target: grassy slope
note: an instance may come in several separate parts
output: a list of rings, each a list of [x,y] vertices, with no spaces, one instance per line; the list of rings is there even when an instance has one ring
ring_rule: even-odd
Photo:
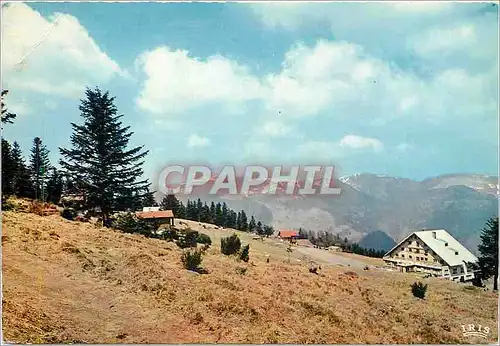
[[[475,323],[492,328],[491,342],[497,338],[497,298],[493,293],[466,289],[460,285],[436,279],[424,279],[430,285],[426,300],[418,300],[411,295],[409,286],[416,279],[410,275],[370,270],[357,272],[358,276],[345,275],[346,268],[332,266],[322,269],[322,276],[310,274],[306,263],[293,260],[291,264],[286,263],[287,255],[283,246],[259,242],[243,234],[244,243],[251,242],[250,259],[253,264],[242,264],[219,253],[219,236],[231,234],[229,230],[204,230],[214,239],[214,245],[204,258],[204,267],[211,273],[202,275],[185,271],[179,261],[181,252],[174,244],[96,227],[90,224],[67,221],[57,216],[42,217],[31,214],[3,212],[3,331],[5,340],[19,342],[166,343],[356,343],[471,343],[485,340],[462,337],[460,325]],[[237,274],[235,268],[244,266],[248,268],[246,275]],[[266,263],[264,254],[271,254],[271,263]]]

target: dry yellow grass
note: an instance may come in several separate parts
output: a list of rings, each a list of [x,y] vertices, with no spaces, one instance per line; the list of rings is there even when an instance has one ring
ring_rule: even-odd
[[[203,265],[210,273],[202,275],[185,271],[180,262],[181,250],[171,243],[96,227],[90,224],[67,221],[55,215],[42,217],[32,214],[3,212],[3,331],[5,340],[24,343],[54,343],[77,342],[100,343],[401,343],[463,343],[492,342],[497,339],[497,298],[494,293],[467,289],[461,285],[436,279],[422,280],[430,285],[426,299],[420,300],[412,296],[409,285],[416,280],[410,275],[372,270],[346,274],[346,268],[332,266],[323,268],[320,275],[309,274],[306,262],[286,263],[286,256],[278,245],[255,241],[243,234],[243,242],[251,244],[249,265],[221,255],[219,250],[220,236],[230,234],[230,230],[202,230],[213,237],[214,244],[204,258]],[[489,340],[462,337],[461,324],[473,324],[491,327],[492,332]],[[270,263],[265,262],[265,253],[272,254]],[[237,273],[239,267],[247,268],[246,274]]]

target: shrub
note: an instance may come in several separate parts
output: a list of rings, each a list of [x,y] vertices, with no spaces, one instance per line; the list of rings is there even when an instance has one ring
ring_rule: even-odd
[[[180,248],[189,248],[196,247],[197,245],[197,241],[199,233],[190,229],[188,229],[181,235],[180,235],[176,243]]]
[[[241,252],[240,256],[240,260],[245,261],[243,262],[248,262],[249,260],[249,245],[247,244],[248,245],[244,246]]]
[[[480,275],[477,273],[476,272],[472,281],[473,286],[478,287],[484,287],[484,286],[481,279]]]
[[[179,239],[179,235],[176,229],[172,228],[168,228],[164,229],[160,237],[160,239],[162,239],[170,242],[171,241],[177,240]]]
[[[5,196],[2,196],[2,210],[4,211],[15,210],[17,206],[12,200],[8,200]]]
[[[199,233],[197,239],[197,243],[209,245],[213,244],[212,243],[211,238],[206,234],[202,233]]]
[[[75,216],[76,216],[76,212],[71,208],[64,208],[61,212],[61,216],[66,219],[69,220],[74,220]]]
[[[138,218],[132,213],[126,213],[118,216],[112,223],[112,227],[116,229],[120,230],[126,233],[135,233],[144,235],[150,237],[154,234],[153,231],[153,227],[144,221]]]
[[[196,271],[196,272],[200,271],[200,267],[202,260],[202,255],[200,251],[196,250],[192,251],[188,250],[181,255],[181,260],[183,264],[184,268],[185,268],[192,271]]]
[[[415,297],[422,299],[426,298],[425,297],[426,292],[427,288],[427,284],[424,285],[424,284],[420,282],[416,282],[411,285],[412,292]]]
[[[239,251],[241,247],[241,243],[239,237],[235,234],[234,234],[229,237],[223,238],[221,240],[221,252],[226,255],[230,255],[237,254]]]

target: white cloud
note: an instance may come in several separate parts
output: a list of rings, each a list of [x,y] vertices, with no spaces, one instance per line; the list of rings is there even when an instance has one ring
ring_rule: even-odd
[[[290,126],[282,122],[273,120],[269,120],[271,121],[266,121],[261,127],[257,129],[261,134],[272,137],[282,137],[290,134],[293,132],[293,128]]]
[[[80,97],[85,86],[107,82],[116,75],[124,75],[117,63],[108,57],[98,46],[86,30],[75,17],[66,14],[56,13],[49,17],[45,18],[26,4],[20,3],[9,3],[2,8],[2,77],[5,86],[12,89],[32,91],[69,97]]]
[[[340,30],[346,29],[357,30],[352,27],[363,28],[376,26],[390,21],[392,26],[408,25],[415,24],[414,19],[419,17],[422,21],[439,16],[443,18],[460,15],[467,11],[467,6],[456,6],[455,4],[445,3],[415,1],[395,3],[386,2],[357,4],[351,3],[305,3],[297,2],[289,3],[281,2],[251,4],[247,5],[256,16],[267,26],[271,28],[281,27],[290,30],[295,30],[312,22],[317,23],[330,24],[333,29]]]
[[[189,136],[187,145],[189,148],[198,147],[205,147],[210,145],[210,140],[209,138],[200,136],[196,134],[193,134]]]
[[[212,56],[204,61],[189,56],[187,51],[179,50],[173,50],[164,46],[144,53],[137,59],[137,65],[142,68],[146,76],[143,88],[137,100],[138,106],[153,113],[166,114],[181,112],[198,105],[220,102],[232,104],[257,98],[260,92],[260,85],[257,79],[244,67],[231,60],[221,56]]]
[[[372,149],[375,151],[379,151],[383,149],[383,144],[380,140],[373,138],[364,137],[355,135],[346,135],[340,140],[339,145],[342,147],[356,149]]]
[[[415,51],[422,56],[432,56],[437,53],[445,52],[448,53],[453,50],[460,50],[473,44],[477,39],[477,34],[474,26],[466,23],[461,23],[461,24],[448,27],[439,27],[430,29],[423,34],[421,34],[414,38],[410,43]]]
[[[322,159],[324,160],[345,158],[356,154],[369,152],[378,153],[382,151],[384,146],[380,140],[354,135],[347,135],[336,141],[322,141],[314,140],[301,143],[296,147],[296,154],[300,157],[311,159]]]

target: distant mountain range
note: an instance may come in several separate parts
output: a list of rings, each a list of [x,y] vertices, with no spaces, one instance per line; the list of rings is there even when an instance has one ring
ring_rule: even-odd
[[[251,196],[222,196],[209,199],[225,201],[232,209],[242,209],[266,223],[270,223],[276,228],[300,228],[332,232],[353,241],[359,241],[374,230],[380,230],[397,242],[412,231],[433,228],[443,228],[447,230],[472,251],[476,250],[480,240],[479,234],[487,219],[498,215],[498,177],[475,174],[446,175],[420,181],[365,173],[340,178],[336,183],[342,190],[341,196],[311,196],[279,197],[256,194]]]
[[[382,250],[387,252],[395,246],[396,242],[389,236],[384,232],[380,230],[376,230],[364,236],[359,242],[360,246],[366,249],[374,249],[378,251]]]

